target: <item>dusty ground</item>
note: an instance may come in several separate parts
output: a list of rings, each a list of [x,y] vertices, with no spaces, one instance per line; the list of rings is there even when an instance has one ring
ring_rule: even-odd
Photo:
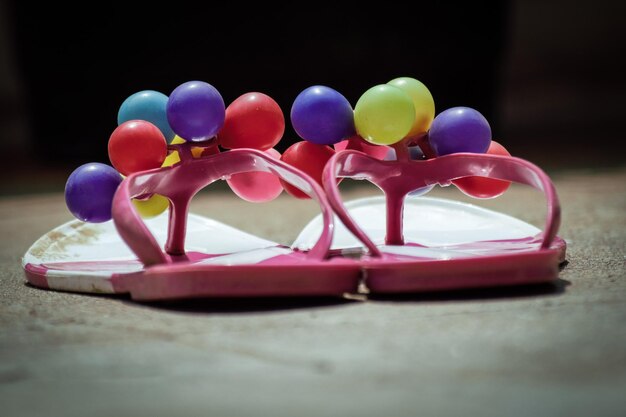
[[[568,242],[568,263],[555,285],[357,300],[346,299],[208,300],[162,304],[140,304],[123,297],[92,296],[46,291],[26,286],[19,258],[40,235],[70,218],[60,194],[0,198],[0,260],[0,416],[25,416],[323,416],[425,416],[429,415],[526,416],[622,416],[626,414],[626,299],[625,245],[626,239],[626,168],[603,172],[563,171],[553,176],[564,210],[561,234]],[[288,244],[316,210],[314,203],[293,200],[285,196],[262,207],[246,203],[230,194],[204,192],[194,204],[193,211]],[[502,198],[486,202],[486,206],[507,212],[540,226],[545,212],[539,193],[516,186]],[[347,199],[371,193],[372,189],[346,189]],[[455,190],[440,190],[433,195],[462,198]]]

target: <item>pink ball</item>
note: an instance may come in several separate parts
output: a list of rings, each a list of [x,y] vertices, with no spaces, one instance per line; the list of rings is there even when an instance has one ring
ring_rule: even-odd
[[[281,194],[283,188],[278,177],[273,174],[265,172],[247,172],[233,175],[226,181],[235,194],[244,200],[251,202],[265,202],[273,200]],[[273,148],[264,151],[266,154],[275,159],[280,160],[281,154]]]

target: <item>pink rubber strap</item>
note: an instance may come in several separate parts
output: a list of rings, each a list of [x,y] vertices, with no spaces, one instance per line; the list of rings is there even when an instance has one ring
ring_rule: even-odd
[[[209,184],[237,173],[258,171],[273,173],[283,180],[299,189],[319,203],[323,219],[323,230],[318,240],[307,256],[319,260],[328,258],[334,227],[332,210],[322,188],[314,180],[304,173],[281,161],[273,158],[262,152],[251,149],[235,149],[204,158],[185,160],[178,165],[135,173],[130,175],[122,181],[114,197],[112,209],[113,220],[120,236],[146,266],[174,262],[169,255],[183,256],[187,217],[190,201],[196,193]],[[149,195],[154,193],[162,195],[170,199],[169,224],[168,237],[164,252],[139,215],[131,202],[131,198]],[[208,240],[215,237],[207,236]]]
[[[477,176],[504,180],[529,185],[543,192],[547,202],[547,216],[542,240],[541,249],[549,248],[558,230],[560,223],[560,206],[556,191],[549,177],[537,166],[523,159],[506,156],[466,153],[453,154],[422,161],[379,161],[361,152],[347,150],[338,153],[331,158],[324,169],[323,182],[329,202],[338,216],[349,230],[364,243],[373,256],[382,256],[381,252],[371,240],[358,226],[351,217],[342,202],[336,178],[344,177],[368,180],[376,185],[385,193],[387,202],[387,244],[402,244],[402,218],[404,197],[413,190],[433,184],[449,185],[452,180],[469,176]]]

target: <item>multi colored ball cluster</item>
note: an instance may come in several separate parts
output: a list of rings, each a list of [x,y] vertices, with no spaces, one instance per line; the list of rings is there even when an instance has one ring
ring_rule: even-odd
[[[275,148],[285,132],[285,118],[279,104],[265,93],[253,92],[244,93],[226,107],[222,96],[214,86],[202,81],[190,81],[177,86],[169,96],[153,90],[140,91],[130,96],[121,104],[117,117],[118,125],[109,138],[108,151],[111,166],[98,163],[85,164],[76,169],[68,179],[65,193],[67,206],[75,217],[86,222],[102,222],[110,219],[113,196],[123,177],[137,172],[180,164],[182,157],[173,145],[189,146],[192,158],[204,158],[232,149],[249,148],[256,149],[296,167],[320,183],[324,166],[335,153],[347,149],[361,151],[379,160],[401,160],[400,155],[406,155],[409,160],[425,159],[460,152],[490,153],[508,155],[504,148],[492,140],[489,123],[478,111],[463,106],[447,109],[436,116],[433,97],[426,86],[414,78],[402,77],[368,89],[358,100],[354,109],[342,94],[330,87],[319,85],[308,87],[298,94],[291,106],[290,120],[294,130],[302,140],[287,148],[282,155]],[[227,179],[228,186],[242,199],[253,202],[269,201],[277,197],[283,190],[297,198],[308,198],[303,192],[266,172],[236,173]],[[510,183],[486,178],[466,177],[452,182],[466,194],[481,198],[491,198],[504,192]],[[170,206],[166,197],[155,194],[132,200],[138,212],[145,218],[157,216]],[[425,187],[412,194],[422,194],[433,187]]]
[[[313,86],[306,89],[297,96],[291,108],[291,122],[296,132],[304,140],[293,145],[284,152],[282,159],[299,168],[321,183],[322,172],[326,162],[335,152],[350,149],[361,151],[377,159],[398,160],[397,154],[404,154],[411,160],[428,159],[449,154],[464,152],[510,155],[501,145],[493,141],[489,123],[478,111],[468,107],[456,107],[448,109],[435,116],[435,105],[431,93],[423,83],[411,77],[400,77],[370,88],[359,98],[353,111],[347,99],[335,90],[325,86]],[[493,198],[503,193],[510,186],[509,182],[489,178],[467,177],[452,181],[464,193],[477,198]],[[283,184],[287,192],[299,198],[305,198],[304,194],[287,184]],[[432,186],[412,191],[412,195],[424,194],[430,190]]]

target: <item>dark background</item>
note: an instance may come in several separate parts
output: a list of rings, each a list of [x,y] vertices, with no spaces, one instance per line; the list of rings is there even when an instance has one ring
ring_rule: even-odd
[[[400,76],[415,77],[427,85],[434,97],[437,113],[449,107],[463,105],[476,108],[490,120],[494,136],[514,154],[534,161],[549,169],[576,167],[599,168],[623,164],[623,102],[626,95],[624,57],[626,39],[623,21],[626,11],[625,2],[603,0],[572,5],[568,0],[481,2],[414,4],[411,9],[378,2],[373,10],[358,6],[326,8],[317,3],[251,8],[234,2],[217,5],[206,1],[201,8],[173,2],[162,8],[132,9],[122,3],[93,3],[81,9],[55,5],[35,6],[27,2],[5,1],[0,8],[0,130],[10,184],[41,171],[63,177],[80,164],[91,161],[108,162],[105,145],[116,124],[117,108],[128,95],[149,88],[168,94],[178,85],[189,80],[203,80],[217,87],[227,104],[246,91],[261,91],[273,97],[284,111],[288,128],[278,148],[281,152],[297,139],[288,117],[292,101],[302,89],[315,84],[329,85],[344,94],[353,106],[361,94],[370,87]]]

